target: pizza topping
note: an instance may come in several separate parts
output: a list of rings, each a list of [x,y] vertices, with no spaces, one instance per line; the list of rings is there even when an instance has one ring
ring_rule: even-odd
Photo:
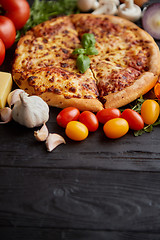
[[[120,71],[112,71],[110,75],[107,76],[105,80],[100,81],[99,85],[98,86],[100,92],[100,96],[102,96],[102,97],[107,95],[110,93],[112,93],[123,90],[124,88],[129,86],[137,79],[140,74],[140,72],[130,67],[127,67],[129,68],[118,70]]]
[[[81,43],[83,47],[84,48],[79,48],[74,50],[72,54],[78,54],[78,55],[77,59],[76,64],[80,72],[82,73],[86,72],[86,71],[90,66],[90,59],[87,55],[96,55],[98,54],[98,50],[95,48],[95,44],[96,42],[95,38],[93,34],[86,33],[82,36]]]

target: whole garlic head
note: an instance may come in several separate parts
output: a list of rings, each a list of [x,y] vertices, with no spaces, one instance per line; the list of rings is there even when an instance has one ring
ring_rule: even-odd
[[[48,121],[49,117],[49,108],[46,102],[43,101],[43,99],[37,96],[28,96],[28,94],[24,92],[23,92],[19,94],[20,98],[14,105],[13,109],[12,110],[12,118],[17,122],[29,128],[33,128],[34,127],[39,126]]]

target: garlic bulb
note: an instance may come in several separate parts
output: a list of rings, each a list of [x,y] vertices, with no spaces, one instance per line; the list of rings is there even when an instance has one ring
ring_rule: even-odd
[[[7,99],[7,100],[9,107],[10,107],[15,104],[16,101],[20,100],[19,94],[22,92],[24,92],[24,90],[20,89],[16,89],[12,91],[11,91],[8,96]]]
[[[34,127],[39,126],[48,121],[49,117],[49,108],[46,102],[43,101],[42,98],[41,98],[37,96],[28,96],[28,94],[24,92],[23,92],[19,94],[20,98],[20,100],[16,102],[15,102],[14,106],[12,110],[12,116],[15,121],[29,128],[33,128]]]

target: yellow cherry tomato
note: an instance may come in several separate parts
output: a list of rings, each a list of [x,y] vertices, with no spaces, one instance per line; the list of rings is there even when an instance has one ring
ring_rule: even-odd
[[[157,120],[159,116],[160,110],[159,104],[154,100],[149,99],[143,102],[145,103],[142,104],[141,111],[141,115],[145,123],[150,125],[151,124],[152,124]]]
[[[66,135],[71,139],[77,141],[81,141],[85,139],[86,137],[87,139],[88,133],[88,129],[83,123],[76,121],[70,121],[67,125],[65,131]]]
[[[119,138],[123,136],[127,133],[129,129],[129,125],[127,121],[125,119],[119,118],[116,118],[112,119],[106,122],[103,128],[105,135],[109,138],[110,138],[114,139]]]

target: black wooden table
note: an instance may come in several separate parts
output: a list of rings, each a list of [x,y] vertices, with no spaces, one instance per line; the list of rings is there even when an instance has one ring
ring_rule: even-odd
[[[0,125],[0,239],[5,240],[57,240],[62,239],[69,240],[120,240],[124,239],[135,240],[160,240],[160,127],[156,127],[152,133],[144,134],[139,137],[134,137],[131,131],[122,138],[115,140],[110,140],[105,137],[101,125],[98,131],[94,133],[90,133],[88,138],[84,141],[80,142],[75,142],[68,139],[65,135],[64,130],[57,125],[56,121],[56,117],[60,110],[55,108],[50,108],[50,118],[47,124],[50,132],[55,132],[61,134],[66,140],[67,144],[58,146],[52,153],[47,152],[44,143],[37,142],[33,135],[33,129],[28,129],[14,122],[4,125]],[[3,71],[9,71],[11,67],[11,61],[13,57],[14,46],[7,53],[6,59],[0,70]]]

